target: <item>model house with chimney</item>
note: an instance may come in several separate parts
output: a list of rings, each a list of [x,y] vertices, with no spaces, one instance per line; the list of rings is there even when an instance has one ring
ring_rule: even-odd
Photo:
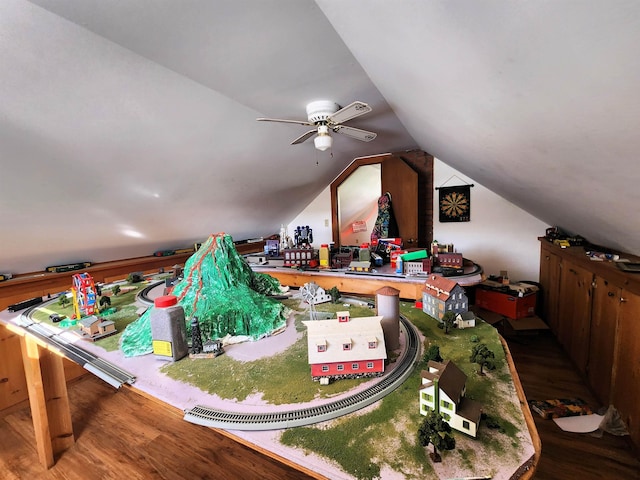
[[[451,361],[441,363],[429,360],[428,369],[421,372],[421,385],[419,391],[419,397],[420,413],[425,416],[429,410],[434,410],[440,413],[451,427],[472,437],[476,437],[482,411],[481,404],[473,400],[465,398],[467,376]]]
[[[446,277],[431,275],[427,279],[423,288],[422,298],[423,300],[423,311],[427,314],[441,321],[444,314],[449,311],[453,312],[456,315],[468,311],[468,299],[464,289],[456,282]]]

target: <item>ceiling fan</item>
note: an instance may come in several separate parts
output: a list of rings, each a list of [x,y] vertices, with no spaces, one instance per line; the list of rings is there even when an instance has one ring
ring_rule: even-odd
[[[368,104],[356,101],[342,108],[335,102],[324,100],[310,102],[306,107],[308,121],[265,118],[257,118],[257,121],[266,121],[296,124],[315,127],[294,140],[291,144],[293,145],[302,143],[316,134],[314,141],[315,147],[319,150],[324,151],[331,147],[332,141],[329,130],[362,141],[368,142],[376,139],[376,133],[344,125],[344,122],[368,113],[372,110]]]

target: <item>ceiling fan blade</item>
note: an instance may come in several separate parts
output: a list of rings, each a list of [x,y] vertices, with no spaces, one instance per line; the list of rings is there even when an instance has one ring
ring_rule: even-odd
[[[291,141],[291,145],[303,143],[305,141],[316,134],[317,134],[317,130],[315,129],[307,132],[302,135],[296,139],[292,142]]]
[[[374,140],[377,136],[376,133],[352,127],[348,126],[338,125],[333,127],[333,131],[340,134],[362,141],[367,142]]]
[[[307,121],[297,120],[278,119],[268,118],[258,118],[255,120],[260,121],[277,122],[282,123],[286,123],[297,124],[307,126],[313,126],[314,124]]]
[[[349,105],[328,116],[327,121],[330,125],[335,125],[340,124],[349,120],[365,114],[370,112],[373,109],[367,104],[359,101],[355,101]]]

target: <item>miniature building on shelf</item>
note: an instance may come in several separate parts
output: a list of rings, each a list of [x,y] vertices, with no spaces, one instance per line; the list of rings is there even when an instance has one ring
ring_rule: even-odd
[[[369,272],[371,269],[371,265],[370,261],[351,261],[348,267],[348,271],[363,272]]]
[[[284,262],[284,266],[292,267],[309,265],[310,261],[314,258],[314,248],[288,248],[283,250]]]
[[[431,275],[425,282],[422,295],[423,303],[423,311],[427,314],[441,321],[443,316],[448,310],[456,314],[468,311],[468,299],[464,290],[458,283],[445,277]]]
[[[333,268],[340,269],[344,269],[348,268],[350,264],[353,260],[353,253],[349,252],[340,252],[332,255],[331,260],[331,264]]]
[[[472,437],[476,437],[482,411],[481,404],[473,400],[465,398],[467,376],[451,360],[444,363],[429,361],[427,370],[423,370],[421,374],[421,385],[419,389],[419,399],[420,413],[425,416],[429,410],[434,410],[439,413],[451,427]]]
[[[384,365],[387,357],[383,330],[381,324],[382,316],[350,318],[349,312],[337,312],[337,318],[326,320],[303,321],[307,328],[308,350],[308,360],[311,367],[311,375],[314,380],[319,380],[322,384],[326,384],[332,379],[371,377],[381,375],[384,371]]]
[[[280,242],[277,240],[271,239],[267,239],[265,242],[264,252],[267,256],[271,257],[275,257],[279,256],[280,246]]]
[[[381,323],[383,331],[386,347],[388,351],[393,351],[399,349],[400,347],[399,298],[400,291],[390,286],[386,286],[379,289],[375,292],[376,296],[376,314],[382,317]]]
[[[468,311],[466,312],[458,313],[455,318],[454,324],[460,329],[471,328],[475,327],[476,323],[476,317],[474,311]]]
[[[431,274],[432,270],[432,258],[425,258],[416,260],[406,261],[403,263],[404,267],[404,273],[407,275],[427,275]]]
[[[439,253],[436,259],[436,264],[441,267],[446,267],[450,268],[463,269],[463,257],[462,253],[454,252],[446,252],[444,253]]]

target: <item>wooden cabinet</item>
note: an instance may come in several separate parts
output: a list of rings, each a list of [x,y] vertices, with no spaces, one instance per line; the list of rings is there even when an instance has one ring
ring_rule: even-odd
[[[558,311],[559,299],[560,265],[560,257],[551,251],[547,250],[542,252],[540,266],[540,278],[542,301],[542,313],[543,317],[548,324],[552,332],[557,336],[559,331]]]
[[[620,300],[620,307],[618,319],[618,329],[616,337],[615,353],[613,371],[611,399],[612,403],[618,410],[629,431],[631,437],[634,441],[636,446],[640,446],[640,313],[640,296],[626,290],[622,290]]]
[[[623,272],[612,263],[591,261],[581,246],[562,249],[541,238],[540,282],[543,299],[543,314],[551,329],[575,365],[582,374],[603,406],[613,405],[626,423],[635,446],[640,447],[640,347],[640,275]],[[623,255],[636,263],[639,257]]]
[[[611,384],[614,360],[614,355],[621,294],[621,289],[601,277],[596,276],[593,285],[593,300],[591,318],[589,350],[589,360],[587,374],[589,383],[597,397],[604,406],[610,404]]]

